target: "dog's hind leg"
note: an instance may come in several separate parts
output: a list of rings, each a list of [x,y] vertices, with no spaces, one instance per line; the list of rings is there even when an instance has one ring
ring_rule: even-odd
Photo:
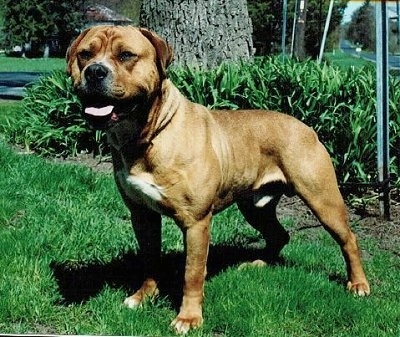
[[[349,221],[345,204],[338,187],[334,170],[329,157],[324,149],[320,151],[314,151],[313,156],[310,155],[308,161],[303,161],[301,165],[295,169],[303,173],[300,175],[294,175],[292,181],[295,191],[310,208],[325,228],[332,236],[340,246],[347,267],[348,283],[348,289],[358,295],[363,296],[370,294],[370,288],[363,269],[358,248],[356,237],[349,227]]]
[[[279,201],[280,196],[275,196],[267,203],[262,207],[258,207],[256,206],[253,198],[245,199],[238,202],[239,209],[245,218],[247,222],[260,232],[266,242],[266,247],[264,259],[271,264],[278,261],[280,252],[285,245],[289,242],[289,234],[283,227],[278,220],[276,214],[276,207]]]
[[[311,209],[326,229],[332,236],[340,246],[344,258],[346,263],[348,279],[348,289],[353,292],[361,296],[369,295],[370,291],[369,285],[364,272],[361,261],[356,237],[349,227],[347,214],[344,203],[339,191],[320,191],[320,195],[310,195],[304,192],[301,196]]]

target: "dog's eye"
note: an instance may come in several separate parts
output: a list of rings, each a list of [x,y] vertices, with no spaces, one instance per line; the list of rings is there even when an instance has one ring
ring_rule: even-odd
[[[93,54],[91,51],[87,50],[83,50],[78,53],[78,54],[80,58],[84,60],[88,60],[92,58]]]
[[[118,56],[118,57],[121,62],[125,62],[137,57],[137,55],[131,52],[127,51],[125,51],[121,52]]]

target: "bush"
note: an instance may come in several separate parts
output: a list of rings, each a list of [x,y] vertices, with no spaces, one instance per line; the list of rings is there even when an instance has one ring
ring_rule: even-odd
[[[376,116],[375,71],[373,67],[367,67],[356,69],[350,68],[346,71],[325,65],[318,65],[312,61],[299,63],[289,59],[277,58],[261,58],[251,62],[231,64],[223,64],[217,68],[205,71],[193,68],[170,68],[169,73],[171,79],[187,98],[211,108],[224,109],[251,108],[277,110],[293,115],[314,128],[332,156],[339,180],[343,182],[351,181],[376,182]],[[14,139],[19,142],[24,142],[37,152],[44,154],[68,155],[75,154],[82,149],[90,151],[103,151],[102,135],[98,133],[95,135],[87,130],[81,117],[80,106],[71,89],[71,82],[64,74],[57,72],[42,80],[28,91],[24,103],[24,117],[19,122]],[[396,138],[400,133],[400,81],[391,77],[390,90],[390,114],[391,174],[399,177],[399,164],[396,151]]]

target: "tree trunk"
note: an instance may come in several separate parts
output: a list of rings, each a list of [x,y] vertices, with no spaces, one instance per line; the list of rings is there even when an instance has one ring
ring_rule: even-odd
[[[307,4],[307,0],[300,0],[299,3],[298,16],[296,28],[295,41],[295,56],[300,60],[304,60],[306,56],[305,49],[305,28],[306,24]]]
[[[166,40],[174,49],[174,64],[185,65],[196,65],[208,67],[213,67],[227,60],[231,61],[249,58],[254,54],[252,39],[252,22],[247,12],[247,0],[214,0],[202,1],[184,0],[180,1],[174,0],[143,0],[141,11],[141,25],[154,31]]]

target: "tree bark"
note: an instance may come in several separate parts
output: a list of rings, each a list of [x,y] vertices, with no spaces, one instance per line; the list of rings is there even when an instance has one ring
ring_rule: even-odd
[[[307,0],[300,0],[299,3],[298,16],[296,29],[295,42],[295,56],[300,60],[304,60],[306,56],[305,47],[305,35],[307,7]]]
[[[214,0],[202,1],[184,0],[180,1],[174,0],[143,0],[142,4],[140,21],[141,25],[154,31],[162,37],[174,48],[174,64],[196,66],[213,67],[227,60],[231,61],[249,58],[254,54],[252,38],[252,22],[247,12],[247,0]]]

